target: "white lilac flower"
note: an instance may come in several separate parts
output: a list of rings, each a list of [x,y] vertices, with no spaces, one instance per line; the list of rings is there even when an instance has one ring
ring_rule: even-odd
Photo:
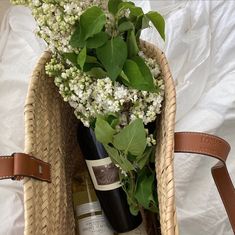
[[[152,146],[156,145],[156,141],[153,136],[153,134],[149,134],[151,135],[148,135],[147,140],[147,144],[148,146]]]
[[[160,88],[160,93],[153,93],[145,91],[139,91],[135,89],[131,89],[117,82],[113,82],[110,78],[98,79],[93,78],[77,69],[76,67],[72,66],[66,69],[60,61],[59,59],[54,56],[51,61],[46,67],[47,74],[55,77],[55,84],[59,87],[59,91],[65,101],[69,102],[71,106],[75,109],[75,115],[87,126],[98,115],[105,115],[111,113],[115,113],[120,116],[120,126],[125,126],[135,119],[139,118],[143,119],[144,125],[154,121],[155,121],[157,114],[159,114],[161,110],[161,105],[163,98],[163,83],[159,75],[161,70],[154,79],[154,81]],[[129,105],[127,113],[124,106]]]
[[[98,6],[102,8],[110,19],[110,15],[107,10],[107,0],[88,0],[84,1],[62,0],[11,0],[12,4],[25,5],[32,9],[32,13],[38,24],[38,30],[37,34],[48,44],[48,48],[53,52],[58,54],[66,52],[72,52],[75,50],[68,44],[71,36],[75,29],[74,26],[79,19],[82,13],[88,8],[92,6]],[[110,21],[110,25],[114,23],[113,21]]]
[[[110,78],[96,79],[82,72],[67,60],[65,62],[62,58],[63,53],[68,52],[74,52],[79,53],[79,49],[72,48],[69,44],[70,39],[75,29],[75,23],[79,21],[81,14],[88,8],[92,6],[98,6],[102,8],[105,13],[107,18],[105,28],[107,33],[114,36],[116,35],[115,20],[113,16],[107,11],[107,0],[88,0],[84,1],[64,0],[10,0],[15,4],[22,4],[31,7],[33,15],[37,21],[38,25],[38,35],[43,38],[54,55],[50,62],[46,66],[46,73],[50,76],[55,78],[55,83],[58,88],[60,93],[65,101],[69,103],[75,110],[75,114],[87,127],[96,118],[98,114],[103,115],[111,113],[117,114],[120,119],[120,124],[116,127],[119,129],[127,125],[132,121],[138,118],[143,119],[144,125],[154,121],[156,117],[161,111],[161,106],[164,94],[164,85],[161,77],[161,73],[156,61],[150,58],[146,57],[144,53],[140,50],[139,54],[145,61],[149,68],[154,78],[154,83],[159,89],[159,93],[154,93],[128,88],[118,82],[113,82]],[[128,17],[130,13],[129,9],[118,12],[124,17]],[[153,137],[148,136],[148,146],[155,143]]]

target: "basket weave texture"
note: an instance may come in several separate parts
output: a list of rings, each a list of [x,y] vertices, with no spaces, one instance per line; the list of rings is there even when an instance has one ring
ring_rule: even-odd
[[[31,154],[38,158],[51,164],[51,173],[52,183],[41,182],[33,179],[28,178],[24,179],[25,230],[24,235],[75,235],[75,224],[71,188],[72,178],[76,165],[79,164],[77,159],[73,152],[77,148],[76,134],[78,122],[75,117],[72,110],[67,103],[63,102],[52,78],[49,78],[45,73],[45,64],[49,61],[51,56],[49,52],[44,52],[33,73],[27,97],[25,108],[25,153]],[[160,213],[161,231],[162,235],[178,235],[178,229],[176,216],[173,162],[174,136],[175,116],[175,90],[174,85],[167,61],[163,53],[151,44],[145,42],[141,42],[142,49],[147,56],[155,59],[160,66],[165,84],[165,100],[163,106],[163,111],[159,119],[157,129],[158,134],[157,138],[156,167],[157,176]]]

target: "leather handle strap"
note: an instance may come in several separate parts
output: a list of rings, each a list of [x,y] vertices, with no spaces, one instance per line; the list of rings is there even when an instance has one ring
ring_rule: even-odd
[[[10,156],[0,156],[0,180],[3,179],[8,179],[19,180],[23,178],[24,177],[31,177],[42,181],[51,182],[51,173],[50,164],[49,164],[38,159],[32,156],[22,153],[15,153]]]
[[[226,162],[227,157],[230,151],[230,145],[223,139],[216,136],[202,133],[194,132],[176,132],[175,135],[175,152],[193,153],[206,155],[207,156],[213,157],[219,160],[219,161],[211,170],[215,183],[219,192],[227,213],[235,235],[235,189],[232,182],[227,169]]]

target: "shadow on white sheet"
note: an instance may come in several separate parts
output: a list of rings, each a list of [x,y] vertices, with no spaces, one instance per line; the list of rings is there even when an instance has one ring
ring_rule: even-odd
[[[9,9],[2,21],[0,32],[0,116],[0,154],[10,154],[13,152],[22,152],[24,148],[24,104],[27,92],[30,75],[39,55],[43,50],[43,44],[37,40],[33,33],[35,25],[29,10],[22,7],[14,7]],[[23,194],[22,182],[16,182],[9,180],[4,181],[0,181],[0,235],[22,235],[24,227]]]

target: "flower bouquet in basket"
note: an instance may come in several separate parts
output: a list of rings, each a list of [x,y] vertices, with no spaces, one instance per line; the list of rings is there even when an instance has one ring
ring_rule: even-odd
[[[164,20],[160,14],[153,11],[146,13],[132,2],[121,0],[88,0],[84,1],[74,0],[11,0],[16,4],[23,4],[30,7],[39,27],[37,32],[40,37],[45,40],[52,54],[52,58],[46,66],[46,73],[51,77],[55,77],[55,83],[64,100],[74,108],[76,117],[81,121],[80,136],[87,138],[80,138],[81,148],[87,160],[92,179],[97,176],[92,171],[94,167],[89,165],[91,160],[87,154],[89,148],[89,141],[93,141],[93,149],[99,145],[102,150],[102,156],[97,156],[97,159],[110,157],[111,163],[105,163],[106,167],[112,165],[111,169],[118,173],[118,184],[112,188],[113,181],[108,184],[112,186],[108,190],[120,190],[120,186],[125,193],[125,197],[128,205],[128,210],[133,217],[137,217],[142,209],[158,214],[158,204],[155,167],[155,156],[156,134],[155,122],[160,111],[164,95],[164,86],[159,66],[155,60],[144,53],[142,42],[140,38],[142,30],[154,26],[164,40]],[[99,180],[93,183],[97,191],[106,191],[99,184]]]

